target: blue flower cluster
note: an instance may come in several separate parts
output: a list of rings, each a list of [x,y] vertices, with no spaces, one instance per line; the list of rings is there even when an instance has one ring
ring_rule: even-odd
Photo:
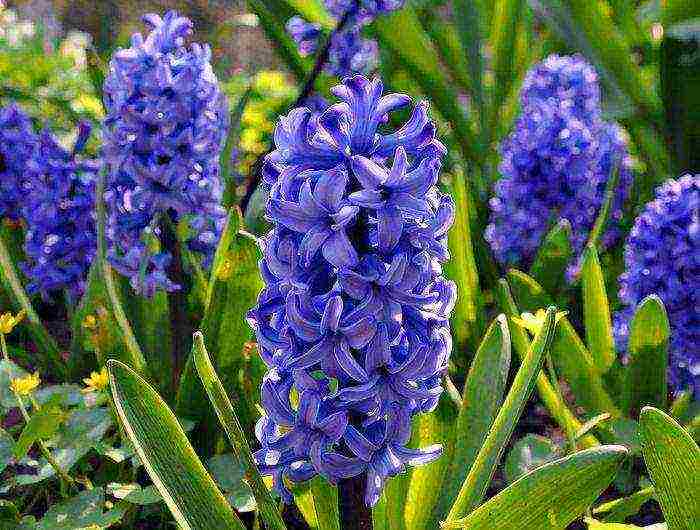
[[[669,348],[669,373],[671,386],[678,391],[690,388],[697,400],[700,392],[700,175],[686,175],[676,180],[670,180],[658,188],[655,199],[648,204],[636,220],[625,246],[625,271],[620,278],[619,298],[626,307],[615,316],[615,334],[621,351],[625,350],[629,332],[629,326],[636,307],[646,295],[655,294],[664,302],[671,326],[671,336]]]
[[[261,270],[266,285],[249,317],[268,371],[260,389],[265,413],[256,427],[262,447],[255,455],[262,472],[273,477],[275,490],[287,501],[292,500],[284,480],[302,481],[319,474],[332,482],[366,473],[366,504],[375,505],[388,478],[404,471],[406,466],[423,464],[438,457],[442,448],[407,449],[413,414],[432,410],[438,403],[451,349],[451,336],[448,319],[456,298],[456,285],[442,276],[441,264],[449,258],[446,235],[454,217],[454,202],[436,188],[445,148],[436,138],[426,102],[416,104],[409,120],[397,130],[385,131],[390,113],[411,103],[404,94],[385,94],[380,80],[354,76],[331,90],[340,100],[315,119],[309,108],[297,108],[281,118],[275,132],[275,150],[266,157],[263,174],[271,190],[266,212],[274,227],[264,241]]]
[[[631,164],[624,133],[617,124],[604,121],[601,114],[600,93],[596,72],[580,55],[566,56],[551,55],[529,72],[520,91],[521,112],[513,131],[501,146],[500,180],[495,185],[495,196],[490,200],[491,218],[485,236],[498,260],[505,265],[526,265],[530,263],[552,223],[565,217],[572,225],[572,246],[578,253],[582,251],[604,201],[606,186],[614,171],[618,170],[619,178],[607,228],[600,241],[602,247],[608,246],[620,237],[619,224],[623,214],[622,207],[628,195],[632,179]],[[574,275],[576,263],[569,267],[569,276]]]
[[[113,57],[104,88],[104,98],[107,114],[104,124],[104,143],[103,154],[108,176],[105,197],[108,208],[107,235],[110,241],[110,260],[119,273],[129,276],[135,291],[150,296],[159,286],[170,291],[181,288],[170,280],[165,272],[173,256],[158,245],[161,224],[167,216],[175,225],[186,219],[189,231],[188,247],[204,256],[204,266],[209,265],[225,220],[225,213],[221,205],[222,187],[220,180],[219,159],[228,127],[227,104],[211,66],[211,50],[194,42],[187,48],[184,40],[192,31],[192,21],[171,11],[162,18],[153,14],[143,17],[151,31],[145,39],[140,33],[133,35],[130,48],[118,51]]]
[[[95,182],[100,165],[98,160],[84,159],[79,156],[91,132],[91,126],[81,122],[73,151],[67,151],[47,129],[40,134],[34,151],[27,165],[27,192],[23,200],[22,217],[26,220],[25,251],[27,262],[22,264],[23,273],[31,280],[26,289],[31,293],[39,292],[46,297],[50,291],[65,289],[76,301],[84,292],[89,270],[96,254],[96,227],[94,211],[95,197]]]
[[[378,58],[378,46],[375,40],[363,38],[361,34],[362,27],[372,22],[377,16],[390,13],[402,7],[405,0],[325,0],[326,7],[333,17],[340,21],[346,17],[350,18],[341,30],[332,34],[328,60],[323,68],[328,74],[342,77],[356,73],[367,73],[375,68]],[[296,43],[302,56],[306,56],[315,53],[321,34],[321,25],[304,21],[301,17],[295,16],[289,20],[286,27],[287,31]]]
[[[29,187],[26,166],[34,151],[37,140],[30,118],[15,104],[11,104],[0,109],[0,216],[17,222],[21,215],[20,209]]]

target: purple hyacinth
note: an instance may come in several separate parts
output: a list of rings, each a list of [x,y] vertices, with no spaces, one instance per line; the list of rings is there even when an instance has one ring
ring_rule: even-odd
[[[501,149],[500,179],[495,185],[495,196],[490,200],[491,218],[485,236],[498,260],[505,265],[529,266],[552,223],[561,218],[569,219],[572,229],[572,245],[578,254],[582,251],[604,201],[607,183],[615,170],[620,174],[607,228],[600,241],[603,248],[617,240],[620,234],[618,226],[623,214],[622,207],[628,195],[632,179],[631,164],[624,133],[618,125],[604,121],[601,116],[600,91],[595,70],[579,55],[565,56],[551,55],[528,73],[521,91],[521,113],[510,136],[504,140]],[[575,273],[576,263],[569,267],[569,277]]]
[[[648,203],[637,219],[626,242],[624,254],[626,270],[620,277],[619,298],[626,307],[615,316],[615,329],[618,345],[623,352],[626,348],[630,323],[636,307],[647,295],[656,294],[662,299],[667,311],[671,329],[669,349],[669,373],[671,386],[677,391],[692,389],[696,400],[700,394],[700,281],[700,175],[686,175],[678,179],[668,181],[658,188],[655,199]]]
[[[335,17],[339,19],[343,17],[349,10],[361,20],[366,22],[370,22],[379,15],[385,15],[402,8],[405,4],[405,0],[323,0],[328,11]]]
[[[108,208],[107,234],[110,241],[109,257],[114,267],[121,273],[130,277],[132,286],[140,293],[151,295],[159,286],[170,291],[180,288],[165,273],[173,256],[158,245],[165,216],[174,224],[188,222],[188,248],[204,257],[204,267],[209,265],[225,219],[225,212],[221,206],[222,186],[220,179],[219,159],[228,126],[228,115],[226,101],[210,64],[211,52],[208,46],[194,43],[186,47],[185,38],[192,33],[192,22],[172,11],[162,17],[153,14],[143,17],[151,31],[145,39],[140,33],[133,35],[130,48],[115,52],[104,87],[107,116],[104,123],[104,158],[108,174],[105,198]]]
[[[321,26],[316,23],[310,23],[298,16],[294,16],[288,20],[286,27],[286,31],[297,44],[300,55],[307,56],[315,53],[321,33]]]
[[[15,104],[11,104],[0,109],[0,216],[16,221],[20,219],[20,209],[29,187],[26,168],[37,143],[37,136],[34,132],[30,118]]]
[[[426,102],[417,103],[407,123],[392,132],[384,130],[392,111],[408,106],[411,98],[402,94],[383,94],[382,82],[355,75],[331,90],[340,100],[317,117],[303,106],[280,118],[275,134],[275,149],[266,159],[262,174],[271,188],[267,214],[274,227],[265,239],[260,267],[266,285],[249,317],[268,371],[261,387],[265,414],[256,427],[262,447],[255,455],[263,473],[273,476],[275,489],[287,502],[292,498],[283,480],[302,481],[320,474],[333,483],[360,474],[367,474],[366,504],[375,505],[388,478],[439,456],[441,448],[407,449],[412,415],[431,410],[437,405],[451,349],[449,318],[456,296],[455,284],[442,276],[441,264],[449,258],[446,237],[454,215],[454,203],[435,187],[445,148],[436,138]]]
[[[48,130],[42,131],[32,157],[27,165],[28,188],[23,203],[22,214],[27,224],[25,247],[27,262],[22,264],[23,271],[30,280],[27,288],[30,293],[39,292],[46,297],[50,291],[66,289],[75,301],[84,292],[89,269],[96,253],[96,231],[94,211],[95,193],[95,181],[99,167],[99,161],[81,158],[80,153],[90,135],[91,127],[85,123],[81,123],[73,151],[69,151],[63,148]]]

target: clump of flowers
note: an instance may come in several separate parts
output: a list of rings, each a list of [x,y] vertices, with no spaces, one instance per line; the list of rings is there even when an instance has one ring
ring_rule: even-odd
[[[323,69],[329,74],[341,77],[355,73],[367,73],[376,67],[378,55],[378,46],[376,41],[362,37],[362,28],[373,21],[377,16],[390,13],[403,7],[404,0],[325,0],[326,8],[337,21],[345,21],[340,31],[334,32],[331,37],[328,59]],[[320,25],[308,22],[295,15],[288,21],[286,29],[289,34],[296,42],[301,55],[305,56],[315,53],[322,33]]]
[[[162,17],[153,14],[143,17],[151,31],[145,39],[140,33],[133,35],[130,48],[118,51],[113,57],[105,84],[104,158],[108,176],[105,198],[108,208],[107,234],[110,241],[109,257],[114,267],[129,278],[136,292],[150,295],[159,287],[171,291],[180,288],[166,275],[172,254],[160,245],[163,222],[176,224],[186,221],[189,235],[187,243],[191,250],[203,256],[205,267],[209,264],[225,220],[225,212],[221,206],[222,186],[220,180],[219,159],[228,126],[227,104],[211,66],[211,52],[208,46],[194,43],[186,47],[185,39],[192,31],[192,22],[172,11]]]
[[[263,447],[255,455],[262,472],[273,477],[275,490],[287,501],[292,500],[284,480],[302,481],[319,474],[334,482],[365,473],[366,479],[365,503],[375,505],[388,478],[404,471],[406,466],[423,464],[438,457],[442,448],[408,449],[412,415],[434,409],[442,391],[441,381],[451,352],[451,337],[448,319],[456,298],[455,284],[443,278],[441,264],[449,258],[446,235],[454,216],[454,203],[436,187],[445,148],[436,138],[426,101],[417,103],[408,122],[393,132],[383,130],[391,112],[410,104],[410,98],[402,94],[383,94],[382,82],[355,75],[331,90],[340,99],[316,118],[307,107],[296,108],[280,119],[275,135],[276,149],[266,157],[263,175],[271,190],[266,214],[274,227],[265,239],[260,267],[266,285],[249,317],[268,371],[260,388],[265,414],[258,422],[257,435]]]
[[[37,141],[30,118],[15,104],[11,104],[0,109],[0,216],[15,221],[20,219],[20,211],[23,200],[26,196],[29,186],[27,174],[27,164],[31,157]]]
[[[700,175],[686,175],[678,179],[668,181],[658,188],[655,199],[648,204],[636,220],[625,245],[625,271],[620,277],[619,298],[626,307],[615,316],[615,332],[621,350],[625,350],[631,322],[636,306],[645,297],[652,294],[658,295],[666,307],[671,328],[671,335],[669,348],[670,382],[676,391],[691,389],[696,397],[700,395],[700,310]]]
[[[80,154],[88,139],[91,129],[86,123],[81,123],[73,151],[66,150],[49,131],[45,130],[40,134],[35,151],[27,166],[28,184],[27,193],[23,203],[22,214],[27,223],[25,242],[26,262],[22,264],[23,271],[30,281],[26,288],[30,293],[39,292],[45,297],[52,291],[64,289],[76,300],[85,290],[88,272],[96,252],[96,228],[94,212],[96,175],[99,169],[99,162],[90,158],[83,159]]]
[[[618,226],[623,214],[622,208],[632,182],[631,163],[624,133],[617,124],[604,121],[601,114],[599,85],[596,72],[580,55],[566,56],[551,55],[528,73],[521,91],[521,113],[511,134],[502,144],[500,171],[502,178],[495,185],[495,196],[490,200],[491,218],[485,236],[498,260],[505,265],[529,265],[553,221],[564,218],[569,220],[572,228],[572,246],[581,253],[605,199],[606,187],[614,172],[618,172],[618,180],[607,229],[599,243],[605,248],[620,237]],[[575,274],[575,265],[571,265],[569,275]]]

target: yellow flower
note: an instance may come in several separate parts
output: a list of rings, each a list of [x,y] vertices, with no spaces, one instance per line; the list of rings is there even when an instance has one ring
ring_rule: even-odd
[[[89,314],[84,319],[82,323],[82,327],[86,329],[93,330],[97,329],[97,325],[98,325],[96,316],[95,315]]]
[[[87,387],[81,391],[87,393],[87,392],[100,391],[106,388],[109,384],[109,379],[108,372],[104,366],[99,373],[94,371],[91,373],[90,377],[82,379],[86,386]]]
[[[22,309],[15,317],[9,312],[3,313],[0,317],[0,333],[6,335],[12,332],[12,331],[17,324],[23,320],[26,315],[26,310]]]
[[[527,330],[533,336],[539,332],[544,324],[546,317],[546,313],[545,309],[539,308],[535,314],[528,312],[521,313],[521,317],[512,317],[513,322],[517,325]],[[567,314],[566,310],[561,312],[557,312],[555,316],[555,321],[557,322]]]
[[[38,372],[33,373],[35,374],[30,374],[25,377],[13,379],[10,384],[10,387],[12,391],[22,396],[28,396],[38,387],[41,382]]]

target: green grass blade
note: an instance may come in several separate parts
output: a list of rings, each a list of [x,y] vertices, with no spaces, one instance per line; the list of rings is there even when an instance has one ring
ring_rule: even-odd
[[[617,359],[614,343],[611,318],[602,269],[599,261],[595,246],[588,246],[584,254],[581,273],[586,339],[594,364],[600,373],[606,373]]]
[[[536,381],[539,396],[552,417],[566,433],[577,433],[583,425],[560,397],[560,393],[555,389],[544,373],[540,373]],[[530,341],[524,329],[512,321],[513,317],[519,317],[520,313],[512,297],[506,280],[501,279],[496,292],[500,308],[507,315],[513,348],[520,359],[524,359],[530,347]],[[579,440],[579,447],[590,448],[599,445],[598,439],[589,434]]]
[[[0,236],[0,274],[3,285],[8,292],[8,296],[13,300],[15,311],[25,310],[26,314],[24,324],[39,351],[39,360],[46,373],[61,374],[65,375],[66,371],[65,363],[61,357],[58,346],[42,323],[22,285],[4,241]]]
[[[479,451],[473,464],[447,517],[447,521],[455,521],[472,511],[481,501],[500,458],[535,385],[536,378],[540,371],[545,357],[551,347],[556,326],[555,318],[556,308],[550,306],[547,310],[545,323],[535,338],[514,380],[503,405],[497,415],[484,443]]]
[[[201,332],[196,332],[193,338],[193,354],[197,372],[236,455],[243,466],[248,481],[255,497],[263,520],[269,530],[281,530],[285,528],[275,503],[266,487],[254,461],[253,456],[239,421],[221,382],[216,374],[207,352]]]
[[[488,329],[477,351],[469,371],[464,388],[461,406],[454,431],[454,447],[451,452],[451,460],[445,474],[438,502],[433,512],[433,523],[428,528],[436,527],[437,522],[444,519],[468,472],[469,468],[486,437],[500,407],[506,387],[511,358],[511,346],[509,329],[505,315],[499,315]]]
[[[587,509],[612,481],[618,468],[629,452],[622,446],[601,446],[578,452],[545,465],[527,474],[481,506],[465,518],[445,525],[447,527],[456,527],[471,530],[512,530],[531,529],[564,530],[572,522],[585,513]]]
[[[669,530],[697,530],[700,519],[700,449],[688,433],[672,418],[663,412],[652,407],[644,407],[640,417],[640,428],[642,439],[642,449],[646,465],[655,487],[657,497],[665,517]]]
[[[669,321],[662,301],[654,294],[642,300],[635,313],[630,326],[628,347],[629,355],[629,361],[625,369],[625,411],[639,411],[644,405],[650,405],[666,409],[667,397],[668,343],[670,335]]]
[[[214,528],[244,530],[244,526],[235,514],[195,453],[175,416],[153,388],[133,370],[119,361],[110,360],[107,364],[115,407],[122,426],[153,482],[179,525],[185,529],[202,530]]]

